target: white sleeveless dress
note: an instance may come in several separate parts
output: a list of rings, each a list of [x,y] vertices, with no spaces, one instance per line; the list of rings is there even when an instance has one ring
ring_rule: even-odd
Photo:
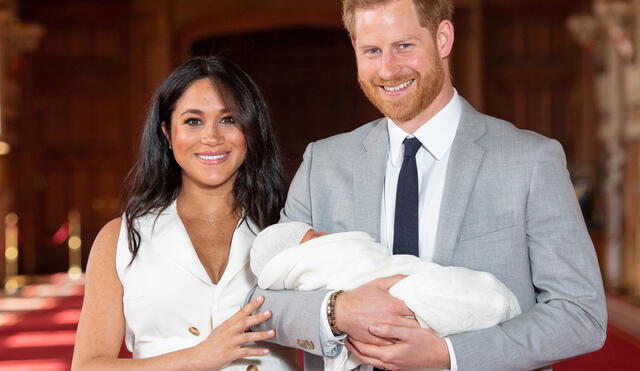
[[[213,329],[237,312],[243,305],[248,294],[255,283],[255,279],[249,267],[249,253],[251,245],[259,229],[248,220],[239,224],[233,235],[228,263],[223,275],[217,284],[213,284],[197,256],[184,226],[177,213],[175,201],[155,219],[157,214],[144,216],[136,223],[141,237],[140,248],[132,265],[124,218],[121,226],[116,255],[116,270],[123,288],[123,307],[126,325],[125,343],[134,358],[146,358],[194,346],[206,339]],[[247,358],[235,361],[223,370],[239,370],[256,369],[249,366],[255,365],[258,370],[295,370],[295,351],[272,344],[261,343],[259,347],[268,347],[271,352],[267,357]]]

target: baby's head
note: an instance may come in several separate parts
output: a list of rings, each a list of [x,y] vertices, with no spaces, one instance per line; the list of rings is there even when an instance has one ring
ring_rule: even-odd
[[[316,231],[312,228],[310,228],[304,235],[302,239],[300,240],[299,244],[301,244],[310,240],[314,239],[318,237],[325,236],[328,234],[324,232],[318,232]]]
[[[250,257],[252,270],[258,276],[268,261],[280,252],[284,250],[298,245],[326,234],[327,233],[317,232],[307,224],[299,222],[289,222],[276,224],[264,229],[256,238],[253,243]]]
[[[280,223],[269,226],[259,233],[254,242],[254,246],[274,246],[270,248],[274,250],[276,245],[279,249],[283,249],[293,247],[313,239],[326,235],[328,233],[317,232],[308,224],[300,222],[289,222],[285,223]]]

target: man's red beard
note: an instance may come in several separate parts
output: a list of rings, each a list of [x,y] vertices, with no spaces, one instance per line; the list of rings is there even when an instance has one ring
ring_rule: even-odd
[[[381,111],[386,116],[399,123],[408,121],[416,117],[430,106],[436,98],[442,89],[444,82],[444,71],[443,62],[438,58],[436,53],[432,62],[433,67],[426,71],[425,75],[421,76],[416,72],[397,77],[392,80],[384,80],[376,78],[370,82],[366,82],[358,78],[359,83],[362,90],[373,105]],[[397,86],[412,79],[416,80],[408,88],[417,90],[408,95],[396,98],[385,97],[381,86]]]

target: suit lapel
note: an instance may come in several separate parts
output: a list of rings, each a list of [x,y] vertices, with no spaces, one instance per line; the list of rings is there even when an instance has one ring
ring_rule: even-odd
[[[459,126],[453,143],[447,168],[443,197],[440,211],[434,258],[434,262],[445,265],[449,265],[453,257],[456,241],[478,173],[485,151],[476,141],[484,134],[486,129],[484,117],[467,102],[461,98],[463,108]]]
[[[381,119],[374,126],[362,143],[362,152],[355,156],[353,160],[353,191],[355,203],[356,230],[367,232],[377,240],[380,240],[380,225],[382,193],[383,189],[389,144],[387,125],[386,119]]]

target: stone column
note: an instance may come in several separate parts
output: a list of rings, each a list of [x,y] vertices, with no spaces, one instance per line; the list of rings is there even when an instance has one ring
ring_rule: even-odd
[[[634,0],[629,3],[628,16],[630,52],[628,61],[625,65],[625,94],[626,98],[625,107],[625,115],[626,123],[625,138],[633,143],[637,155],[634,159],[636,170],[636,174],[640,174],[640,0]],[[634,196],[635,212],[632,225],[634,238],[627,247],[627,252],[625,264],[625,285],[631,295],[640,298],[640,175],[632,181],[632,191]]]
[[[639,259],[640,230],[637,231],[637,237],[630,243],[629,238],[625,239],[623,216],[640,221],[640,215],[627,215],[623,213],[626,205],[628,210],[640,210],[640,205],[628,205],[623,194],[623,166],[626,160],[624,145],[640,137],[640,124],[636,127],[631,116],[633,106],[638,104],[640,82],[638,75],[638,25],[640,4],[640,0],[620,1],[595,0],[592,13],[572,16],[568,21],[568,27],[579,43],[591,54],[596,65],[597,74],[595,81],[597,107],[599,112],[598,123],[598,134],[606,149],[605,169],[606,175],[603,181],[605,208],[605,227],[606,241],[603,271],[606,285],[609,289],[629,291],[635,289],[640,290],[640,281],[629,285],[629,274],[640,270],[638,265],[633,268],[629,266],[629,262],[635,262]],[[634,203],[640,202],[640,191],[637,197],[632,198]]]

